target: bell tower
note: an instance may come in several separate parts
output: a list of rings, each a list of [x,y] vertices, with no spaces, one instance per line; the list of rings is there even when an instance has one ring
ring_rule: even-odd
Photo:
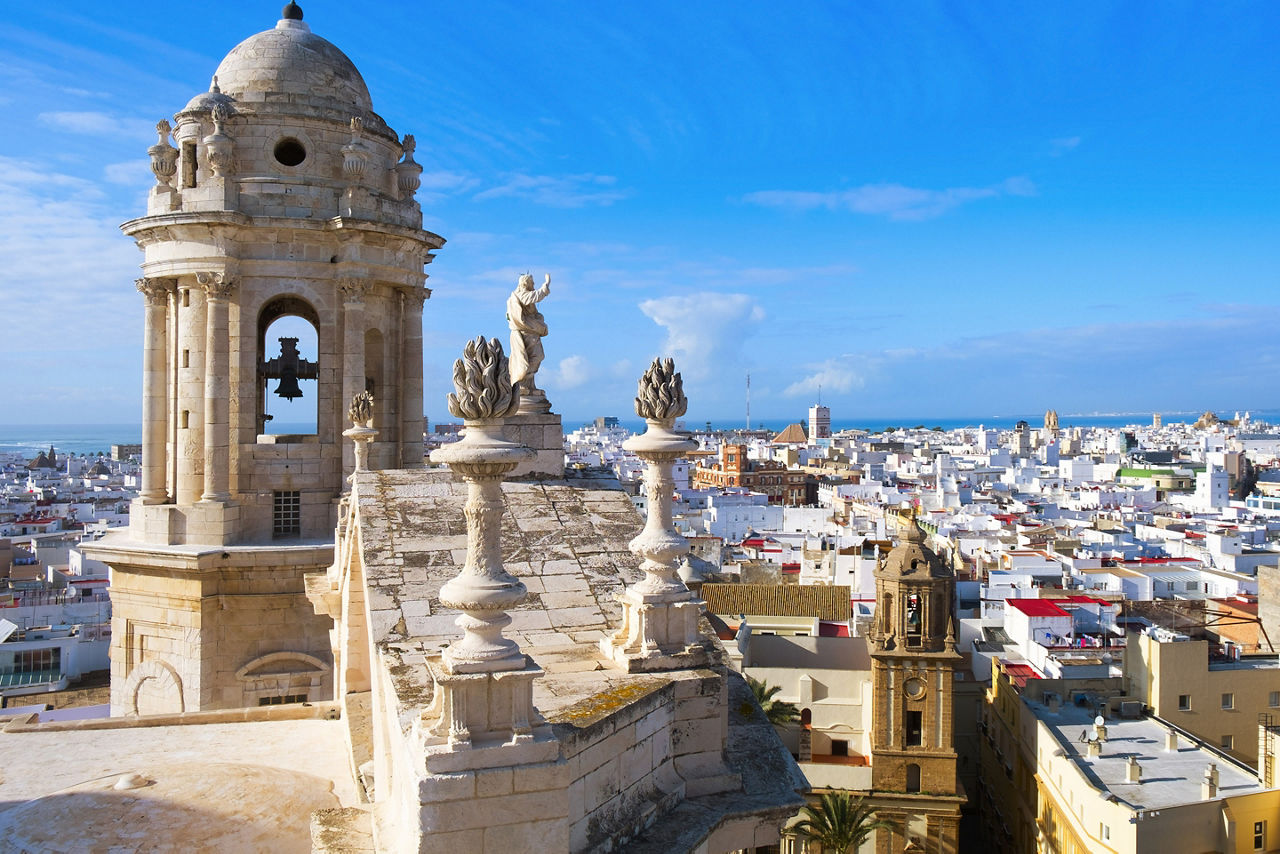
[[[115,714],[185,711],[328,698],[332,688],[328,618],[317,617],[305,598],[304,577],[331,563],[336,510],[354,463],[352,447],[342,439],[348,402],[368,390],[375,399],[370,469],[422,466],[422,307],[428,295],[423,267],[445,240],[422,229],[413,136],[399,137],[374,110],[368,90],[356,67],[335,45],[312,33],[296,3],[289,2],[275,27],[242,41],[219,63],[208,90],[157,126],[157,142],[148,149],[155,180],[144,215],[120,226],[144,253],[138,289],[144,297],[143,462],[141,496],[131,509],[130,528],[85,549],[113,567],[112,707]],[[272,427],[272,408],[299,399],[313,404],[314,424],[288,433]]]
[[[877,611],[870,640],[873,678],[872,797],[878,816],[895,826],[878,832],[876,853],[885,854],[922,850],[934,854],[953,854],[957,851],[960,808],[965,799],[957,780],[957,759],[953,735],[953,693],[955,669],[961,658],[957,652],[953,611],[955,584],[949,563],[927,546],[925,533],[913,515],[901,520],[904,529],[900,542],[876,568]]]

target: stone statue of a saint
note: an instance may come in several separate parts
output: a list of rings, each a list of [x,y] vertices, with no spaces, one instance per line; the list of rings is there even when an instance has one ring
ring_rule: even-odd
[[[535,289],[533,277],[527,273],[520,276],[516,287],[507,300],[506,315],[511,330],[510,375],[512,383],[518,384],[521,397],[520,412],[550,412],[550,406],[543,391],[536,386],[535,375],[545,357],[541,339],[548,334],[547,323],[536,305],[550,293],[550,275],[546,275],[543,285]]]

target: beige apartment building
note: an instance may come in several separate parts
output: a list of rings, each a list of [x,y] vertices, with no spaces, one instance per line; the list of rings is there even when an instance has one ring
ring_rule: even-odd
[[[1127,691],[1147,705],[1152,713],[1248,765],[1257,767],[1259,757],[1257,731],[1260,714],[1280,715],[1280,660],[1274,655],[1249,655],[1219,654],[1216,644],[1159,631],[1128,634],[1125,661]]]
[[[992,851],[1049,854],[1171,854],[1175,852],[1238,854],[1280,851],[1280,790],[1247,765],[1141,711],[1140,702],[1124,694],[1120,678],[1053,680],[1038,678],[1015,665],[997,660],[994,664],[984,735],[982,811],[984,835]],[[1267,745],[1275,732],[1254,727],[1253,738]]]

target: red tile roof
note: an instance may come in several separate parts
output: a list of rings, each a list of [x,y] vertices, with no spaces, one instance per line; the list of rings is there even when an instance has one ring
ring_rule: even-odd
[[[1063,616],[1069,616],[1069,614],[1051,600],[1037,599],[1008,599],[1005,603],[1028,616],[1036,617]]]

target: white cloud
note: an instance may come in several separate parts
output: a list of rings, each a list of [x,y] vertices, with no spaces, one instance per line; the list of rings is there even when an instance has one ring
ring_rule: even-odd
[[[744,201],[762,206],[798,210],[823,209],[881,216],[898,221],[919,221],[935,218],[965,203],[994,197],[1035,195],[1035,186],[1028,178],[1017,176],[987,187],[960,187],[937,190],[909,187],[899,184],[870,184],[845,190],[826,192],[775,190],[751,192],[744,197]]]
[[[37,119],[42,123],[61,130],[77,134],[146,139],[155,137],[155,122],[142,119],[116,116],[98,111],[55,111],[38,114]]]
[[[57,345],[29,370],[8,372],[0,391],[11,413],[29,411],[29,418],[51,420],[73,417],[73,410],[47,406],[47,390],[58,386],[60,398],[78,397],[78,411],[100,411],[101,421],[119,417],[133,407],[122,408],[121,401],[136,401],[142,302],[133,285],[140,256],[131,241],[118,232],[119,212],[105,202],[101,189],[91,182],[52,170],[37,163],[0,156],[0,195],[6,202],[0,209],[0,298],[7,317],[20,322],[27,334],[11,334],[0,341],[0,359],[6,363],[31,351],[35,340],[55,341]]]
[[[559,389],[570,389],[584,385],[593,378],[594,372],[588,359],[580,355],[573,355],[560,360],[555,370],[549,378],[549,384]]]
[[[714,374],[722,374],[733,360],[743,340],[765,316],[764,311],[750,295],[704,292],[647,300],[639,304],[640,310],[667,332],[661,354],[676,357],[677,366],[687,378],[701,379]]]
[[[606,206],[627,197],[629,193],[616,187],[616,177],[586,173],[560,176],[516,174],[506,176],[505,183],[480,192],[473,196],[477,201],[505,197],[523,199],[533,203],[552,207],[573,208],[594,205]]]
[[[810,372],[807,376],[789,385],[783,392],[783,396],[794,397],[806,395],[813,396],[822,391],[845,393],[865,385],[866,370],[855,367],[855,357],[843,356],[838,358],[828,359],[821,363],[807,365],[804,369]]]

